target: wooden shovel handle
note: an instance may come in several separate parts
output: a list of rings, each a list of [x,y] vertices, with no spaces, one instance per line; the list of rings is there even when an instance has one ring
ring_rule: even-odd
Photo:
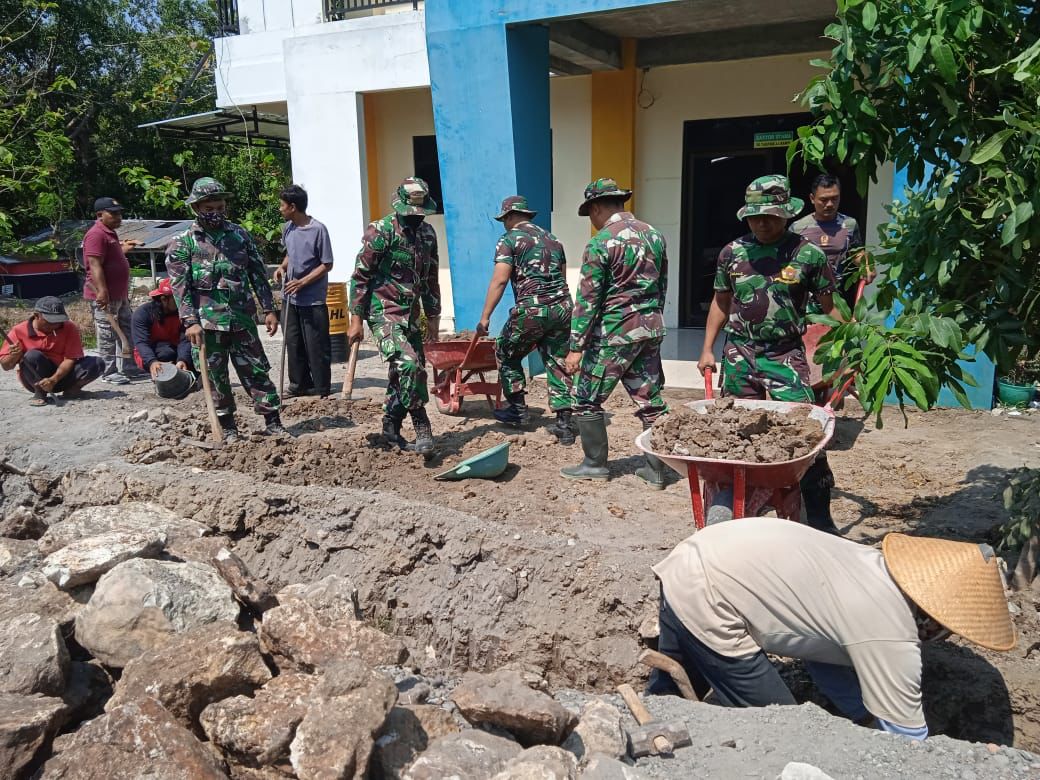
[[[360,342],[354,342],[351,346],[350,351],[343,388],[341,394],[341,399],[350,399],[354,382],[356,367],[360,345]]]
[[[215,442],[222,442],[222,434],[214,403],[212,398],[211,385],[208,371],[205,346],[204,343],[199,346],[199,361],[203,387],[207,409],[211,430],[212,437]]]

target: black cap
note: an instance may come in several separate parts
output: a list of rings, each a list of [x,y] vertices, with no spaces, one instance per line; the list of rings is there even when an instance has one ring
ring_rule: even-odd
[[[64,306],[61,300],[54,296],[46,296],[37,300],[34,306],[34,311],[40,315],[46,321],[53,324],[57,324],[65,322],[69,319]]]
[[[94,211],[122,212],[124,210],[124,206],[115,199],[110,197],[102,197],[95,200],[94,205]]]

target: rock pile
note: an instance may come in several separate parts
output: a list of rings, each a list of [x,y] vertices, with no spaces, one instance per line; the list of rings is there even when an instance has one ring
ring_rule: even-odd
[[[733,399],[727,398],[715,402],[704,414],[685,408],[676,408],[654,425],[651,441],[654,451],[659,453],[758,463],[769,463],[791,460],[806,455],[818,445],[824,434],[819,423],[800,414],[742,408],[734,405]]]
[[[438,778],[454,776],[503,780],[526,778],[640,777],[634,768],[619,762],[627,754],[620,712],[608,703],[591,701],[578,714],[548,696],[541,678],[511,670],[466,675],[450,696],[405,667],[409,654],[402,642],[366,622],[356,587],[340,575],[271,592],[210,529],[153,504],[135,503],[81,508],[39,530],[36,540],[2,540],[6,557],[0,587],[0,777],[78,780],[97,777],[144,776],[160,778]]]

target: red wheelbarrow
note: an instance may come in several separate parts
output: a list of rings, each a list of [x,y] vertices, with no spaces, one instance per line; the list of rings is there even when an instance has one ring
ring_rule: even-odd
[[[763,463],[663,454],[652,450],[652,428],[637,436],[636,443],[640,450],[655,456],[688,480],[695,524],[698,530],[705,526],[705,507],[711,506],[714,499],[722,490],[733,489],[733,518],[756,516],[767,506],[773,506],[778,516],[797,521],[800,517],[801,507],[800,480],[832,437],[835,426],[835,415],[830,405],[823,407],[800,403],[735,399],[735,406],[805,416],[819,423],[824,435],[812,451],[801,457],[786,461]],[[711,371],[705,371],[706,400],[686,403],[687,407],[704,415],[715,402],[712,396]]]
[[[442,414],[459,414],[464,397],[470,395],[484,395],[492,411],[500,406],[501,387],[498,381],[488,381],[484,372],[497,370],[493,340],[481,338],[475,333],[471,340],[459,339],[431,342],[424,345],[425,354],[433,370],[433,394],[438,409]],[[475,375],[478,380],[471,381]]]

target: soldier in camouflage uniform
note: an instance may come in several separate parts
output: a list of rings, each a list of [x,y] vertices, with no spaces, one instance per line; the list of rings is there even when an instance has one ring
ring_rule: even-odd
[[[862,275],[869,284],[873,276],[866,267],[859,269],[860,261],[865,263],[864,244],[857,221],[853,218],[839,212],[840,198],[840,182],[837,177],[830,174],[819,174],[812,183],[810,199],[815,211],[795,221],[791,226],[791,231],[802,236],[821,249],[826,255],[841,294],[851,308],[855,305],[855,281]],[[816,309],[811,302],[809,312],[813,313]]]
[[[221,183],[206,176],[196,181],[186,202],[196,214],[196,220],[189,229],[172,240],[166,252],[166,263],[181,321],[192,344],[195,365],[200,365],[199,348],[204,345],[214,404],[226,441],[237,440],[238,434],[234,418],[235,405],[227,365],[230,358],[243,387],[252,399],[256,413],[264,415],[268,434],[285,434],[279,415],[280,399],[268,375],[270,366],[260,340],[254,318],[256,311],[254,295],[259,299],[265,315],[265,325],[270,336],[277,331],[278,321],[264,263],[251,236],[244,228],[227,220],[226,199],[229,194]]]
[[[495,219],[503,223],[507,231],[497,243],[494,260],[495,268],[477,331],[481,336],[488,332],[490,317],[501,299],[507,284],[512,283],[515,305],[496,342],[496,351],[500,381],[509,406],[494,412],[496,420],[518,429],[528,421],[525,394],[526,380],[522,364],[523,358],[535,349],[539,351],[546,369],[550,408],[557,414],[557,423],[551,430],[562,444],[574,444],[576,431],[571,420],[571,383],[564,366],[569,340],[572,303],[566,280],[566,260],[563,246],[554,235],[531,222],[537,213],[528,207],[526,198],[516,195],[505,199]]]
[[[439,286],[437,237],[433,227],[424,221],[437,207],[424,180],[415,177],[405,179],[396,191],[392,203],[394,212],[368,225],[351,281],[349,343],[359,342],[363,336],[362,319],[367,320],[383,361],[389,365],[383,420],[383,437],[386,442],[404,448],[408,446],[400,432],[405,415],[411,414],[416,436],[412,450],[424,455],[430,454],[434,446],[431,423],[424,407],[429,399],[419,304],[426,316],[426,338],[437,340],[441,307]]]
[[[571,324],[570,352],[566,361],[569,373],[578,374],[574,390],[575,412],[585,458],[579,466],[562,468],[561,475],[571,479],[607,480],[609,476],[607,466],[608,442],[602,405],[620,381],[638,408],[636,413],[646,429],[668,409],[660,394],[664,383],[660,349],[665,332],[663,313],[667,280],[667,260],[665,240],[656,229],[624,210],[624,203],[631,197],[632,191],[620,188],[613,179],[603,178],[588,184],[578,214],[589,218],[597,232],[586,245]],[[646,464],[635,473],[654,489],[664,489],[664,465],[652,456],[646,456]]]
[[[707,320],[704,346],[698,369],[715,368],[714,343],[724,325],[728,340],[724,348],[723,395],[745,398],[771,398],[778,401],[814,403],[802,335],[806,327],[806,306],[813,295],[823,311],[840,320],[832,300],[836,282],[823,250],[788,229],[788,221],[797,216],[804,204],[800,199],[791,197],[787,176],[773,175],[757,178],[747,187],[744,207],[737,212],[738,219],[747,219],[751,232],[725,246],[719,256],[714,295]],[[837,534],[829,509],[830,491],[834,481],[823,452],[800,483],[810,526]]]

